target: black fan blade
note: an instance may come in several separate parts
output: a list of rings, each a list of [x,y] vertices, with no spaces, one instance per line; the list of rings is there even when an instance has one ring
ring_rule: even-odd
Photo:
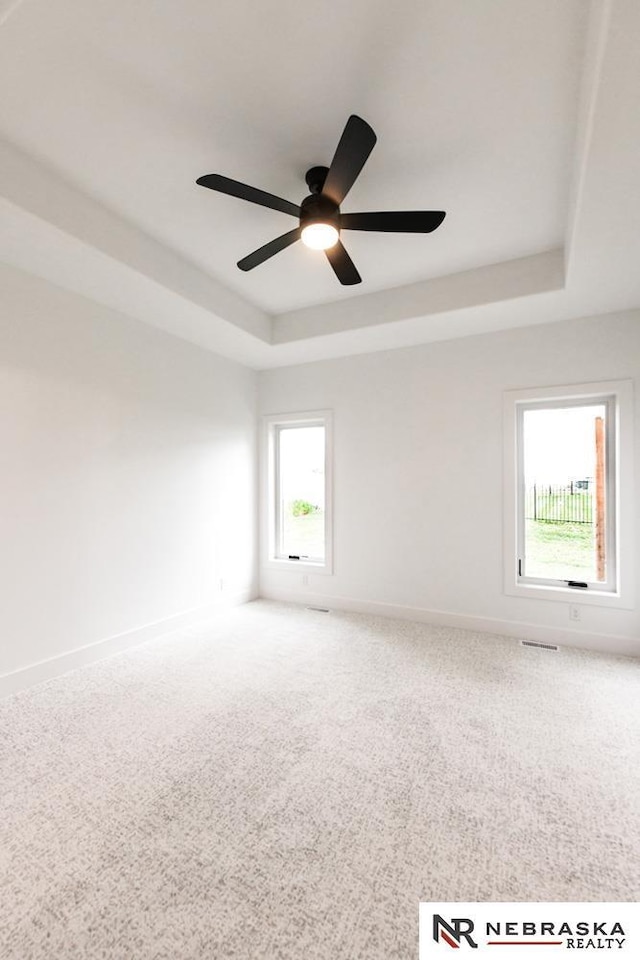
[[[254,268],[295,242],[300,238],[300,228],[297,228],[271,241],[253,252],[238,262],[237,265],[242,271],[248,271]]]
[[[300,206],[266,192],[226,177],[215,174],[198,177],[197,184],[229,195],[297,217],[300,217]]]
[[[376,136],[373,130],[366,122],[356,115],[351,115],[346,124],[332,161],[321,193],[338,205],[343,201],[363,167],[376,142]]]
[[[335,273],[341,284],[346,285],[353,285],[361,282],[361,278],[354,264],[342,243],[339,240],[334,246],[325,250],[328,259]]]
[[[398,211],[396,212],[375,212],[342,214],[340,220],[340,226],[344,229],[367,231],[421,233],[428,233],[437,229],[444,219],[446,214],[442,211]]]

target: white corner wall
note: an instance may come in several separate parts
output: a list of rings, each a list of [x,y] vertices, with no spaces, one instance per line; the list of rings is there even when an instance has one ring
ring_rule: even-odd
[[[0,267],[0,578],[2,601],[0,668],[0,689],[6,692],[137,641],[211,610],[217,604],[249,599],[256,591],[256,373],[8,267]]]
[[[640,310],[636,312],[488,334],[400,350],[265,371],[259,375],[259,404],[262,415],[330,408],[334,413],[334,576],[310,575],[306,586],[300,573],[261,568],[260,591],[262,596],[386,614],[640,655],[640,618],[636,610],[581,606],[582,620],[569,629],[569,603],[515,598],[503,593],[503,391],[519,388],[601,380],[630,379],[635,381],[635,447],[636,479],[640,449]],[[634,527],[636,564],[640,558],[640,504],[636,506]]]

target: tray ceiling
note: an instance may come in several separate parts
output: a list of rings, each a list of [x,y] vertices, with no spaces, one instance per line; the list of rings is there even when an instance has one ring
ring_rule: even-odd
[[[638,249],[638,205],[622,195],[638,154],[638,120],[622,118],[640,79],[634,48],[640,19],[636,4],[619,0],[587,4],[582,0],[495,0],[490,4],[470,4],[465,0],[411,0],[400,5],[362,0],[324,5],[288,0],[265,4],[224,0],[214,5],[192,0],[183,3],[27,0],[0,5],[0,121],[4,234],[0,252],[4,261],[258,367],[499,328],[639,305],[638,281],[625,269]],[[444,208],[448,219],[433,235],[345,234],[344,240],[364,280],[357,288],[340,288],[323,254],[297,244],[248,274],[238,271],[235,261],[292,226],[287,216],[196,187],[196,177],[216,171],[298,202],[305,196],[304,171],[313,164],[328,164],[347,117],[355,111],[373,125],[379,141],[342,210]],[[602,282],[593,290],[593,256],[603,271]]]

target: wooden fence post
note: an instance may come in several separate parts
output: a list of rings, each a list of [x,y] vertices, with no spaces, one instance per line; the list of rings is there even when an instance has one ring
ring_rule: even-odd
[[[604,421],[602,417],[595,417],[595,447],[596,459],[595,482],[595,537],[596,559],[596,581],[605,581],[605,474],[604,441]]]

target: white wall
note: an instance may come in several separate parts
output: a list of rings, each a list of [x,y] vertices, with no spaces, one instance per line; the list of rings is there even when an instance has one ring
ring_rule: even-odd
[[[311,575],[305,588],[301,573],[261,569],[261,592],[264,596],[326,603],[354,609],[368,609],[511,633],[630,652],[640,652],[640,619],[637,611],[582,606],[582,621],[569,632],[568,603],[512,598],[503,593],[503,406],[503,391],[526,387],[625,378],[635,379],[636,475],[639,479],[640,311],[625,315],[551,324],[393,351],[267,371],[259,375],[260,410],[265,414],[332,408],[334,412],[334,576]],[[640,504],[635,519],[636,554],[640,545]]]
[[[15,270],[3,267],[0,272],[0,675],[93,643],[139,628],[226,599],[247,597],[256,587],[256,373]],[[32,680],[44,674],[26,672]]]

